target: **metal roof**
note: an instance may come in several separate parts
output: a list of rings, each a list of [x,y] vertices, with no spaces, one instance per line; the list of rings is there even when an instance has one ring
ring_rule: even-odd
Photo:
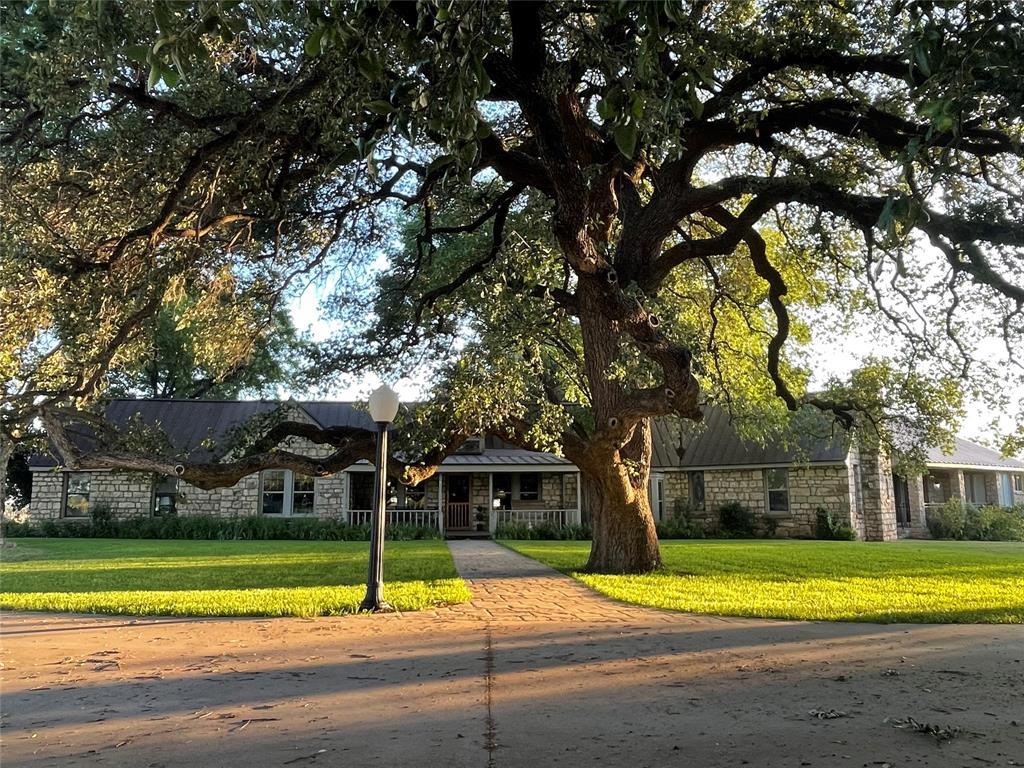
[[[961,438],[956,438],[952,453],[947,454],[938,448],[932,448],[928,450],[927,463],[955,466],[982,467],[997,467],[1018,470],[1024,469],[1024,462],[1004,457],[998,452]]]
[[[705,407],[703,421],[697,424],[668,418],[655,420],[653,432],[654,444],[653,466],[658,469],[730,466],[758,466],[799,463],[844,463],[848,452],[845,435],[838,431],[833,435],[826,419],[810,421],[801,428],[814,430],[801,433],[794,429],[775,443],[763,445],[741,438],[724,409]]]
[[[175,453],[200,461],[216,460],[230,447],[229,433],[250,419],[291,405],[300,409],[322,427],[352,427],[372,431],[375,427],[368,414],[352,401],[322,401],[122,399],[110,401],[105,414],[115,426],[125,427],[136,414],[147,424],[159,424]],[[773,465],[799,463],[843,463],[847,455],[847,439],[841,431],[831,432],[827,417],[801,426],[811,430],[802,434],[791,433],[788,439],[765,446],[741,439],[724,409],[707,407],[703,423],[697,424],[672,418],[655,419],[652,425],[653,469]],[[573,466],[568,460],[550,453],[528,451],[489,435],[483,454],[461,453],[448,456],[441,464],[450,467],[493,466]],[[933,448],[928,453],[928,464],[1024,469],[1022,462],[1002,457],[998,452],[957,437],[954,450],[950,455]],[[31,467],[52,467],[58,464],[50,456],[34,455],[28,460]],[[92,438],[81,431],[72,436],[85,448]]]

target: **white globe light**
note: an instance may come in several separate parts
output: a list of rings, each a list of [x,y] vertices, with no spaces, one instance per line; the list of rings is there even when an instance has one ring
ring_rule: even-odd
[[[399,399],[397,393],[386,384],[379,387],[370,394],[368,404],[369,412],[374,422],[381,423],[389,423],[395,420],[399,406]]]

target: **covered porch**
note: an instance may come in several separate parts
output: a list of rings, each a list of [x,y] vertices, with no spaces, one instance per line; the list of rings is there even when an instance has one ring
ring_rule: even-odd
[[[975,506],[1012,506],[1017,503],[1019,495],[1015,496],[1015,483],[1019,483],[1019,474],[999,468],[937,466],[929,465],[925,475],[906,479],[894,475],[894,492],[897,521],[901,536],[928,536],[927,516],[930,511],[938,509],[953,498]]]
[[[521,525],[533,528],[544,525],[561,526],[582,522],[580,486],[577,469],[568,464],[564,469],[539,471],[532,467],[510,467],[483,471],[469,467],[446,467],[433,477],[416,486],[406,486],[388,480],[386,518],[387,524],[437,528],[442,536],[457,537],[469,535],[493,536],[500,526]],[[346,517],[351,524],[369,524],[372,512],[373,471],[349,471],[345,508]]]

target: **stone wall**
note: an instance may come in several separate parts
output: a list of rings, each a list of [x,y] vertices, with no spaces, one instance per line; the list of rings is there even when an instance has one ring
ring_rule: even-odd
[[[26,519],[36,521],[61,518],[63,500],[64,472],[53,470],[32,472],[32,490],[31,501]]]
[[[860,456],[862,472],[862,493],[864,516],[864,539],[870,541],[886,541],[895,540],[898,536],[891,462],[887,456],[865,451]]]
[[[154,483],[153,475],[145,473],[94,471],[86,473],[90,476],[89,499],[89,510],[99,507],[109,508],[113,516],[118,519],[147,516],[152,514]],[[65,478],[69,473],[58,470],[33,471],[32,499],[26,519],[32,521],[61,518],[64,514],[64,500]],[[72,517],[68,520],[87,519],[89,517]]]
[[[847,522],[850,518],[848,468],[844,465],[815,465],[788,469],[789,514],[771,514],[776,523],[776,536],[806,537],[815,535],[817,509],[821,507],[831,510],[838,521]],[[739,468],[724,470],[704,470],[705,504],[704,512],[694,511],[693,517],[705,520],[711,530],[717,524],[716,510],[727,502],[739,502],[751,510],[759,520],[766,516],[767,502],[763,470],[759,468]],[[677,500],[689,500],[689,479],[687,471],[666,471],[664,486],[666,515],[675,513]]]

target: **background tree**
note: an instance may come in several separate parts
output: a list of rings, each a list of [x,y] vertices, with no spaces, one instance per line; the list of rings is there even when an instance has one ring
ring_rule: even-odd
[[[483,3],[249,4],[15,5],[3,21],[15,31],[4,45],[4,180],[10,220],[3,230],[1,311],[20,320],[5,333],[8,414],[41,413],[56,433],[67,408],[96,396],[108,371],[142,356],[141,328],[174,291],[231,292],[233,313],[255,326],[304,275],[332,270],[346,337],[322,355],[321,374],[397,359],[404,371],[417,359],[438,367],[438,398],[411,421],[409,440],[426,453],[405,479],[422,479],[465,433],[487,427],[526,447],[557,447],[581,469],[594,514],[593,570],[644,571],[660,562],[645,489],[650,465],[650,418],[699,419],[706,397],[751,415],[754,432],[810,405],[850,427],[859,418],[889,447],[947,435],[958,404],[949,379],[997,394],[990,381],[1017,377],[1023,301],[1021,10],[1012,4],[901,2],[836,6],[807,1],[695,0],[689,3]],[[798,345],[827,320],[870,317],[899,338],[832,394],[808,393],[810,368]],[[184,468],[184,478],[209,485],[267,465],[328,472],[359,452],[358,439],[337,431],[316,436],[338,448],[325,463],[267,450],[260,438],[231,466]],[[374,287],[364,280],[401,206],[419,230]],[[121,451],[80,456],[64,443],[72,462],[166,468],[167,462]],[[373,344],[354,355],[352,339],[369,325]],[[993,333],[1005,346],[998,360],[979,343]],[[277,423],[267,439],[303,428]]]
[[[279,389],[299,390],[303,387],[302,372],[309,341],[299,337],[288,312],[276,310],[269,326],[253,339],[244,327],[240,336],[234,337],[223,321],[232,317],[219,311],[214,317],[186,301],[175,305],[165,305],[151,321],[148,333],[148,349],[134,364],[112,372],[108,392],[111,396],[193,399],[236,399],[242,396],[277,396]]]

